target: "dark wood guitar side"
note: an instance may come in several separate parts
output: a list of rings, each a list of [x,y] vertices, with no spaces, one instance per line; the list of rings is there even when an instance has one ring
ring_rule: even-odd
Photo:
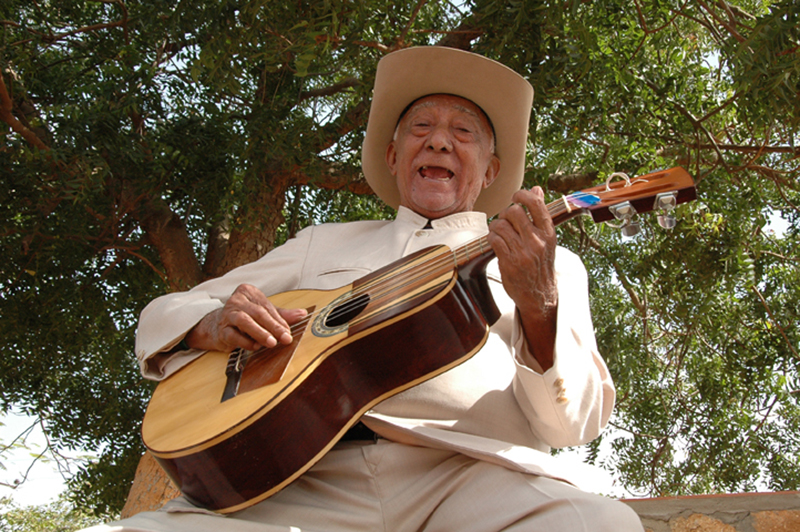
[[[208,352],[158,385],[141,426],[144,443],[186,497],[194,504],[223,513],[239,511],[266,498],[286,486],[318,461],[365,412],[384,399],[444,372],[472,357],[486,341],[490,324],[499,317],[485,277],[485,265],[494,256],[485,237],[453,250],[443,246],[426,249],[389,265],[345,287],[330,291],[293,291],[269,297],[277,307],[309,309],[309,318],[295,327],[293,345],[250,353]],[[676,168],[622,183],[613,183],[563,198],[549,206],[555,224],[584,213],[607,219],[607,208],[625,201],[637,202],[637,212],[652,210],[652,198],[661,193],[673,193],[679,203],[694,199],[694,184],[684,170]]]

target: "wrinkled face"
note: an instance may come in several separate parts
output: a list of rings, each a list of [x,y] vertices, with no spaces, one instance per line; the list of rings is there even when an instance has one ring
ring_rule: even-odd
[[[394,139],[387,148],[386,162],[397,183],[400,194],[400,204],[430,219],[435,219],[454,213],[472,210],[480,192],[494,181],[500,166],[500,161],[493,153],[493,137],[491,127],[482,110],[468,100],[453,95],[432,95],[416,101],[401,119]]]

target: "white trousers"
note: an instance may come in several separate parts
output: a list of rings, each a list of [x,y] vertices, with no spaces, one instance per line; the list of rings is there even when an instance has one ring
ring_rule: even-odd
[[[638,516],[624,503],[581,491],[563,482],[517,472],[453,452],[399,444],[380,439],[376,442],[341,442],[309,471],[283,490],[263,502],[229,516],[202,513],[180,497],[157,512],[144,512],[122,521],[88,529],[92,532],[167,532],[357,532],[471,532],[514,531],[612,532],[644,531]]]

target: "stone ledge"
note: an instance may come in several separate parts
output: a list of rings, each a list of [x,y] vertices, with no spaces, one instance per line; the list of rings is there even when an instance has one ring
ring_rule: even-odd
[[[622,500],[637,512],[648,532],[800,532],[800,492],[771,492],[769,493],[751,493],[707,495]]]

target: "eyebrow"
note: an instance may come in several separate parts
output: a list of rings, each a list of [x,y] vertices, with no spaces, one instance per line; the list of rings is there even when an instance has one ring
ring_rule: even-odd
[[[461,111],[478,120],[482,128],[484,125],[484,119],[489,126],[490,144],[490,153],[496,154],[496,136],[493,123],[486,113],[481,108],[482,117],[472,109],[457,103],[451,103],[452,108]],[[430,100],[426,101],[415,101],[409,104],[401,113],[394,130],[392,141],[396,140],[401,121],[413,112],[417,110],[438,105],[436,102]]]
[[[408,115],[417,110],[435,106],[440,104],[429,99],[428,101],[420,102],[412,105],[403,115]],[[482,123],[482,119],[475,111],[457,103],[453,103],[450,108],[452,108],[465,113]],[[403,116],[401,114],[401,120]]]

